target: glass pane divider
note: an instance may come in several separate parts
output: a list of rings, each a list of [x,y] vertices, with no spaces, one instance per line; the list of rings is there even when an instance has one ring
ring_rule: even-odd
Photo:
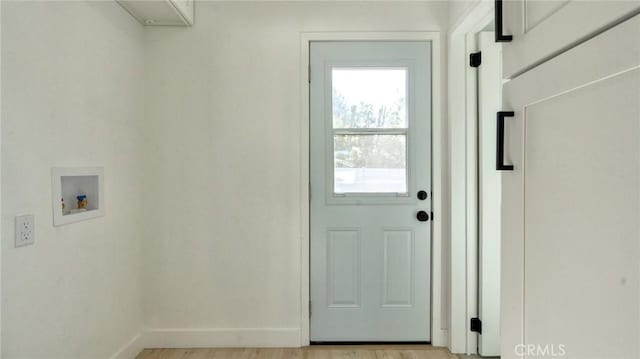
[[[332,131],[334,135],[407,135],[409,131],[406,127],[401,129],[333,129]]]

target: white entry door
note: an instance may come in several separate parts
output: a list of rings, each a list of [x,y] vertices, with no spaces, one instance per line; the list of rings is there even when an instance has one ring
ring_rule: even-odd
[[[310,252],[311,313],[310,336],[312,341],[430,341],[430,302],[431,162],[431,42],[407,42],[312,42],[310,48],[310,124],[311,234]]]

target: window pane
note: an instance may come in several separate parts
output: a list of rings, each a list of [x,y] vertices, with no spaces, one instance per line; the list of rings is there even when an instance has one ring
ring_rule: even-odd
[[[334,135],[334,193],[407,193],[406,148],[406,135],[350,135]]]
[[[332,96],[333,128],[407,128],[407,70],[403,68],[332,68]]]

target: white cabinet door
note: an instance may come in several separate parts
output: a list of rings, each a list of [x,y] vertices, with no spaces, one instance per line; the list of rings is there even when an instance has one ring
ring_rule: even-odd
[[[511,78],[548,59],[601,30],[640,9],[640,1],[580,1],[558,0],[551,1],[531,0],[510,0],[502,2],[504,34],[513,36],[513,41],[504,43],[503,74],[505,78]]]
[[[504,107],[514,111],[515,116],[506,119],[505,152],[504,161],[515,169],[503,172],[502,213],[502,290],[501,357],[508,358],[563,356],[569,358],[640,358],[640,36],[640,16],[636,16],[507,83],[504,87]]]

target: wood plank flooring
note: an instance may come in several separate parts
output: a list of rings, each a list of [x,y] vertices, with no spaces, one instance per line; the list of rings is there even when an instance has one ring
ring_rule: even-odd
[[[299,348],[231,348],[163,349],[146,349],[138,355],[135,359],[457,359],[458,357],[452,354],[445,348],[437,348],[427,345],[358,345],[354,346],[315,346]]]

